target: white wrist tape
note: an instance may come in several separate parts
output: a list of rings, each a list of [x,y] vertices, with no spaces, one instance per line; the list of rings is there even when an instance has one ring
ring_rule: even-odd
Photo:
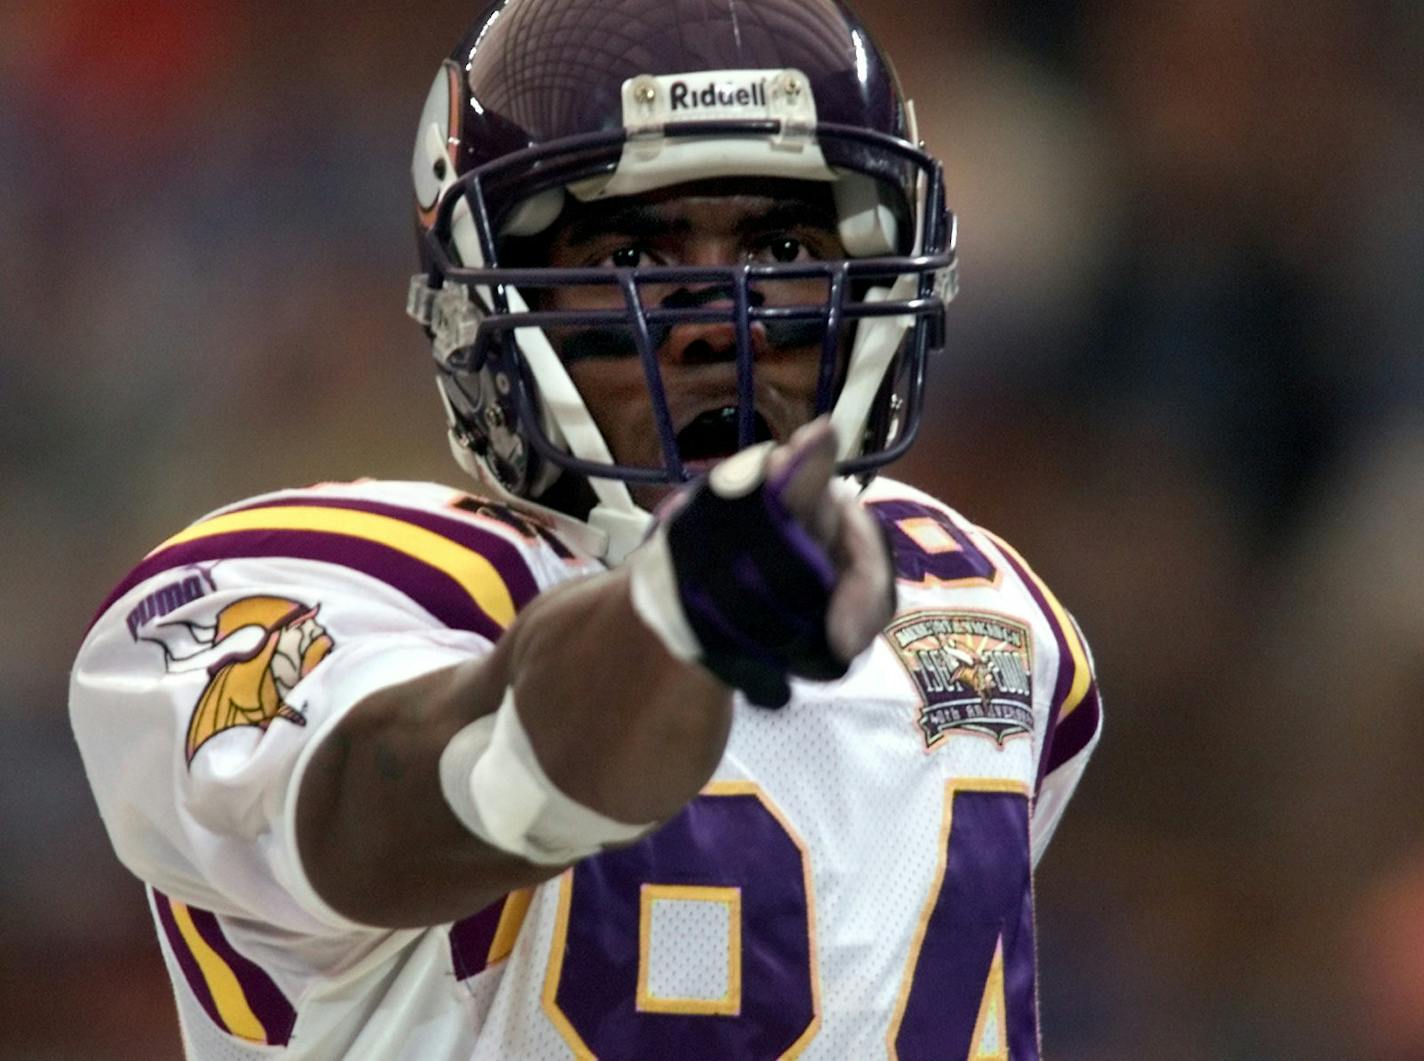
[[[680,598],[676,573],[665,534],[659,529],[631,554],[626,564],[630,573],[630,594],[634,611],[674,657],[685,662],[695,662],[702,657],[702,649],[684,613]]]
[[[573,800],[557,789],[542,768],[516,710],[512,690],[508,690],[497,712],[474,721],[455,734],[442,753],[439,765],[441,789],[454,814],[472,833],[489,844],[534,863],[550,865],[570,863],[594,853],[608,845],[630,841],[650,830],[656,823],[634,825],[616,821]]]

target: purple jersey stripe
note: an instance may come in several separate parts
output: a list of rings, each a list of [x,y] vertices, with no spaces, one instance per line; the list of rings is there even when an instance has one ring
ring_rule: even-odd
[[[427,511],[360,499],[340,499],[322,496],[303,495],[255,502],[230,511],[280,507],[321,507],[365,512],[385,516],[431,531],[479,554],[492,564],[504,582],[517,608],[521,608],[540,592],[533,576],[518,548],[500,535],[458,519],[441,516]]]
[[[282,1046],[288,1043],[297,1016],[296,1011],[271,978],[257,965],[234,949],[226,937],[216,916],[210,912],[189,906],[189,912],[195,926],[205,942],[217,953],[233,972],[250,1008],[265,1030],[268,1045]]]
[[[153,907],[167,937],[170,950],[182,971],[185,979],[198,1002],[217,1027],[222,1028],[226,1027],[207,983],[195,958],[183,937],[174,919],[170,898],[150,886],[149,891]]]
[[[390,547],[363,538],[320,531],[245,530],[194,539],[150,555],[122,581],[96,613],[94,623],[124,594],[137,584],[166,570],[219,560],[265,557],[281,557],[329,562],[357,570],[387,583],[421,605],[447,627],[469,630],[495,641],[503,631],[499,623],[486,614],[450,574]]]
[[[490,950],[505,907],[511,897],[507,895],[474,914],[452,925],[449,934],[452,964],[457,979],[466,980],[487,968]]]
[[[1094,682],[1078,707],[1054,729],[1045,759],[1044,774],[1050,773],[1071,759],[1090,744],[1098,730],[1101,717],[1100,699],[1096,682]]]
[[[1060,712],[1073,683],[1075,668],[1072,651],[1054,610],[1041,590],[1037,579],[1011,550],[995,539],[1000,546],[1000,553],[1018,575],[1021,582],[1028,590],[1053,632],[1059,651],[1059,663],[1056,682],[1050,704],[1050,712],[1043,745],[1044,753],[1052,746]],[[1041,754],[1038,774],[1035,785],[1035,794],[1048,770],[1048,754]]]

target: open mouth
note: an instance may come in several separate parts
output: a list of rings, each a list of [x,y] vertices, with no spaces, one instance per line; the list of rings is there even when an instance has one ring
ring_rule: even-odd
[[[738,410],[736,406],[725,406],[701,413],[677,434],[678,451],[682,461],[689,463],[716,461],[731,455],[740,449],[737,426]],[[753,416],[753,442],[772,440],[774,436],[768,423],[758,412]]]

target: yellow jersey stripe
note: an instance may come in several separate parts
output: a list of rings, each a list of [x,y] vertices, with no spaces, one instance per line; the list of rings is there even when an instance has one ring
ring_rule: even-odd
[[[225,960],[203,939],[194,922],[186,904],[170,899],[169,904],[178,930],[200,968],[219,1013],[230,1032],[239,1038],[264,1045],[268,1042],[267,1031],[252,1009],[235,973]]]
[[[501,910],[500,917],[487,954],[486,965],[492,965],[508,957],[514,947],[528,911],[533,895],[533,888],[524,888],[509,893]]]
[[[1082,703],[1090,688],[1092,677],[1086,650],[1078,634],[1076,625],[1051,591],[1015,549],[993,533],[978,528],[1002,551],[1016,561],[1019,568],[1031,581],[1048,604],[1063,641],[1068,646],[1074,667],[1073,679],[1058,716],[1060,721],[1068,716]]]
[[[479,608],[501,627],[508,627],[516,611],[510,590],[494,565],[485,556],[440,534],[387,515],[351,509],[306,505],[286,505],[247,509],[220,515],[192,526],[163,542],[150,556],[181,544],[224,534],[247,531],[304,531],[350,536],[385,546],[437,569],[458,583]]]

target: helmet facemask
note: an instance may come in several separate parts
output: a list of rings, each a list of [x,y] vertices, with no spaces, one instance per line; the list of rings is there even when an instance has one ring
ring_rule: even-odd
[[[739,449],[767,434],[756,407],[755,328],[819,337],[815,414],[830,413],[838,434],[840,474],[864,478],[908,449],[918,424],[925,358],[942,344],[942,313],[954,286],[953,232],[938,164],[909,141],[869,129],[787,119],[718,119],[629,125],[641,86],[667,87],[672,79],[634,78],[625,83],[625,128],[572,136],[502,156],[457,177],[436,175],[445,157],[445,140],[434,130],[427,155],[440,187],[422,235],[428,272],[412,282],[411,312],[430,329],[457,458],[478,477],[518,496],[539,501],[561,477],[587,484],[592,508],[574,513],[620,536],[647,523],[627,485],[676,484],[696,474],[684,458],[663,380],[662,341],[673,326],[699,323],[723,325],[735,335],[735,440]],[[846,257],[793,263],[757,262],[710,267],[671,266],[552,268],[511,250],[536,244],[568,202],[594,202],[676,188],[689,182],[749,176],[775,180],[813,180],[830,188]],[[620,337],[641,366],[660,444],[658,460],[635,465],[616,460],[551,339],[571,332]],[[549,293],[594,285],[619,292],[617,308],[553,309]],[[718,293],[716,304],[690,297],[652,302],[646,294],[650,289]],[[823,293],[812,301],[791,304],[768,293],[791,284]],[[793,84],[795,72],[761,72],[762,83]]]

